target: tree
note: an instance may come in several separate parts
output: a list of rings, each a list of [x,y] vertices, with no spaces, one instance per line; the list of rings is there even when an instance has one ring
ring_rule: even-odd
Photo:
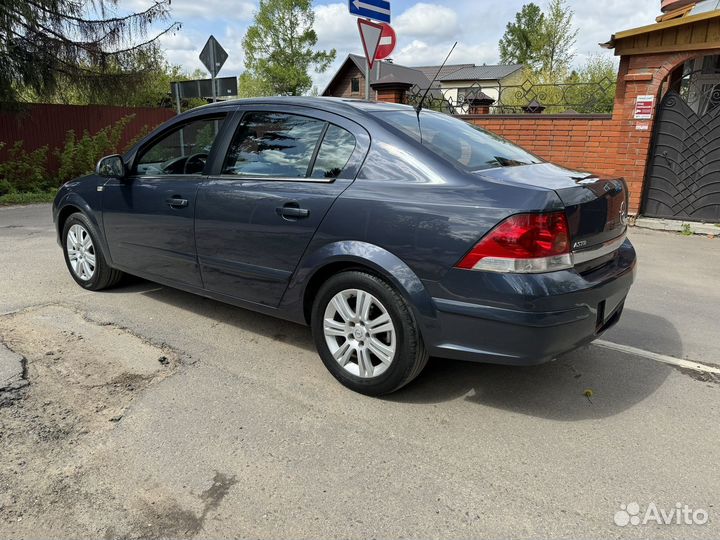
[[[245,98],[269,96],[274,94],[273,89],[265,81],[254,76],[248,71],[247,71],[240,75],[238,85],[238,94],[240,98]]]
[[[566,4],[566,0],[551,0],[543,23],[543,38],[540,51],[540,59],[543,70],[549,73],[567,72],[575,54],[573,50],[576,40],[578,29],[573,28],[573,19],[574,13]]]
[[[544,39],[543,35],[544,15],[540,7],[533,3],[522,6],[522,10],[515,15],[515,21],[507,24],[505,33],[499,43],[500,56],[501,62],[508,64],[522,64],[532,68],[539,68],[541,48]]]
[[[316,51],[317,35],[312,28],[315,17],[310,0],[260,0],[253,24],[248,29],[243,41],[245,53],[245,64],[248,81],[262,81],[265,89],[269,89],[270,93],[282,95],[302,95],[312,87],[312,80],[308,72],[312,66],[318,74],[324,72],[335,58],[336,54],[335,48],[329,51]]]
[[[550,0],[545,13],[535,3],[525,4],[515,17],[515,22],[508,23],[505,33],[499,43],[500,57],[502,62],[524,64],[535,72],[543,73],[545,78],[556,79],[565,77],[574,56],[573,48],[576,42],[578,30],[573,27],[573,12],[566,4],[566,0]]]
[[[144,77],[156,70],[158,53],[156,42],[159,37],[181,27],[175,22],[150,35],[151,30],[156,21],[168,21],[170,0],[153,0],[151,6],[141,12],[118,16],[114,12],[119,0],[0,0],[0,71],[0,102],[15,102],[23,95],[31,94],[41,98],[57,95],[58,91],[74,91],[91,101],[96,97],[111,92],[118,94],[134,89]]]
[[[613,113],[617,76],[617,67],[611,58],[599,55],[591,55],[583,66],[571,74],[567,82],[577,84],[572,96],[574,103],[582,104],[574,108],[582,113]]]

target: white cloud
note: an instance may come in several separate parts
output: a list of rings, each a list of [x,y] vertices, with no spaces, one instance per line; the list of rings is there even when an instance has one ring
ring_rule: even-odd
[[[578,35],[577,50],[583,54],[602,52],[598,44],[607,42],[613,34],[623,30],[648,25],[655,22],[655,17],[660,14],[660,2],[656,0],[634,0],[630,2],[619,0],[603,0],[603,2],[572,2],[571,6],[575,13],[574,22],[579,31]]]
[[[198,20],[250,20],[258,6],[257,1],[249,0],[204,0],[200,2],[196,0],[172,0],[169,10],[171,19],[176,20],[191,27]],[[133,12],[143,11],[152,5],[152,0],[124,0],[120,3],[122,11]]]
[[[194,19],[217,20],[248,20],[252,19],[254,12],[257,8],[257,3],[252,1],[242,0],[227,1],[219,0],[205,0],[201,2],[190,0],[174,0],[171,5],[171,13],[173,18],[190,25]]]
[[[429,65],[440,65],[451,50],[453,43],[449,42],[430,43],[420,40],[414,40],[409,44],[394,53],[396,63],[410,66]],[[447,63],[472,63],[476,64],[491,63],[496,60],[496,53],[492,46],[480,44],[474,45],[459,42]]]
[[[181,30],[178,31],[166,34],[159,38],[159,42],[162,47],[167,50],[174,50],[179,51],[194,50],[198,46],[186,33]]]
[[[349,16],[347,4],[339,3],[323,5],[315,7],[315,23],[313,27],[317,34],[318,38],[318,46],[325,49],[330,48],[340,48],[346,50],[353,48],[359,48],[360,44],[355,17]]]
[[[459,30],[457,13],[451,8],[436,4],[418,3],[406,10],[395,19],[394,26],[398,33],[407,37],[438,38],[449,38],[457,34]]]

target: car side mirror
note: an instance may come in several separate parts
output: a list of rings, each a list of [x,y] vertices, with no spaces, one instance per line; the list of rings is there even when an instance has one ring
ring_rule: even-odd
[[[103,177],[121,179],[126,176],[127,172],[123,159],[120,155],[115,154],[101,158],[96,167],[96,174]]]

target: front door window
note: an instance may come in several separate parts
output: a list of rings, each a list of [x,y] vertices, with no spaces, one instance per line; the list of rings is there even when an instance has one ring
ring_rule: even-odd
[[[223,117],[213,117],[194,120],[171,132],[143,149],[135,163],[134,174],[140,176],[176,175],[197,175],[203,172],[209,153],[222,125]]]

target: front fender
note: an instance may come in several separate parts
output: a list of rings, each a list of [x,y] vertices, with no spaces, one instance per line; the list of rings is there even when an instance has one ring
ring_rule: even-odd
[[[99,195],[100,193],[96,192],[90,195],[94,200],[89,201],[81,194],[75,191],[67,190],[65,193],[59,192],[53,205],[53,218],[57,234],[58,240],[61,244],[61,236],[62,232],[60,229],[59,217],[63,211],[69,207],[76,208],[82,212],[90,221],[95,230],[95,235],[98,239],[104,254],[109,264],[112,264],[109,251],[103,230]]]
[[[312,282],[313,278],[330,266],[340,263],[347,265],[356,264],[360,267],[365,267],[387,280],[404,298],[412,310],[422,329],[435,325],[437,314],[433,300],[420,279],[401,259],[379,246],[360,241],[349,240],[330,243],[309,252],[302,259],[292,278],[281,303],[281,308],[297,320],[305,323],[304,310],[304,300],[308,285]]]

